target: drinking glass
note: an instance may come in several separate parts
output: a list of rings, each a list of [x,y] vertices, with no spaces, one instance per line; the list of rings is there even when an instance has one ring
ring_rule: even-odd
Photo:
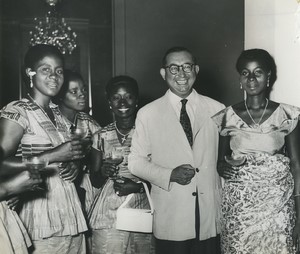
[[[68,136],[72,139],[73,138],[82,139],[86,137],[87,136],[87,132],[88,132],[87,128],[83,127],[81,127],[77,126],[77,127],[73,129],[73,128],[69,130]]]
[[[224,158],[227,163],[233,166],[240,166],[244,164],[246,160],[247,159],[243,156],[239,157],[233,157],[229,155],[225,155]]]
[[[105,162],[116,165],[117,166],[122,163],[124,159],[123,154],[121,149],[115,148],[109,153],[108,153],[106,157],[105,158]],[[115,179],[119,177],[119,173],[118,170],[117,170],[112,178]]]
[[[40,158],[36,156],[31,156],[29,157],[25,157],[22,159],[28,169],[37,170],[41,173],[46,171],[44,170],[48,164],[48,160]],[[46,190],[46,188],[45,184],[41,184],[37,186],[36,185],[35,190]]]

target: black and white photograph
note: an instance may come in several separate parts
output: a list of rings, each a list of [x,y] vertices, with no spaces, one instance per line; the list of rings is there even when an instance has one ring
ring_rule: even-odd
[[[300,254],[300,87],[299,83],[300,49],[300,0],[97,0],[0,0],[0,254]]]

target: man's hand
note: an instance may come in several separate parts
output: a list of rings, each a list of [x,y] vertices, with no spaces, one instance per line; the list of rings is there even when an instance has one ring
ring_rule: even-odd
[[[173,169],[172,174],[171,172],[170,182],[175,182],[181,185],[186,185],[190,183],[195,174],[195,168],[194,168],[189,164],[183,164]]]

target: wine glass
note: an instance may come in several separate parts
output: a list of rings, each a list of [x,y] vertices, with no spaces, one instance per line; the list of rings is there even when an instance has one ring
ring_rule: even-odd
[[[83,127],[81,127],[77,126],[76,128],[72,128],[70,129],[68,134],[71,139],[75,138],[80,139],[82,139],[86,137],[87,135],[87,128]]]
[[[105,157],[105,162],[116,165],[117,166],[123,162],[124,158],[121,149],[115,148]],[[119,177],[119,173],[118,170],[117,170],[112,178],[115,179]]]
[[[25,157],[24,156],[23,161],[28,168],[40,171],[45,168],[48,164],[48,160],[40,158],[41,157],[36,156],[33,156],[29,157]]]
[[[44,170],[48,164],[48,160],[47,159],[43,159],[39,157],[35,156],[29,156],[31,157],[26,157],[22,158],[22,160],[25,164],[27,168],[33,170],[37,170],[40,172],[44,172]],[[35,190],[39,189],[40,190],[46,190],[46,186],[39,185],[35,187]]]

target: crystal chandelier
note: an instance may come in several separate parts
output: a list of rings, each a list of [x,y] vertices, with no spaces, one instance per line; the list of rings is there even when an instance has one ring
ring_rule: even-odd
[[[37,44],[46,44],[53,45],[60,49],[63,54],[71,54],[76,47],[76,39],[77,35],[72,30],[66,23],[64,17],[63,19],[56,9],[56,4],[61,0],[46,0],[46,2],[49,6],[49,10],[44,18],[34,18],[35,24],[34,30],[30,32],[30,40],[29,45],[33,46]]]

